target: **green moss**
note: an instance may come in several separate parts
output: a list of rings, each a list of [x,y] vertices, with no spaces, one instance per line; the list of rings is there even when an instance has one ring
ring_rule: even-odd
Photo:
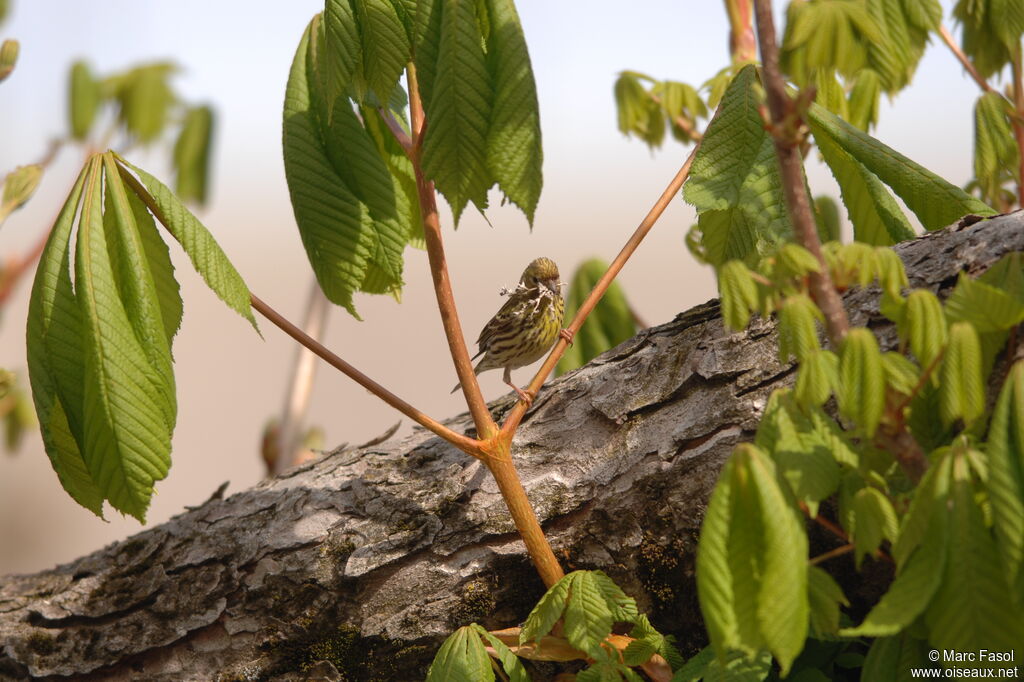
[[[640,546],[638,554],[638,566],[642,585],[651,597],[656,611],[671,610],[679,599],[678,586],[683,583],[683,570],[680,557],[686,549],[680,540],[674,540],[666,547],[659,544],[650,537],[645,537]]]
[[[459,601],[449,612],[449,625],[454,629],[475,622],[482,622],[495,611],[496,601],[491,586],[482,580],[473,580],[465,585],[462,590]]]

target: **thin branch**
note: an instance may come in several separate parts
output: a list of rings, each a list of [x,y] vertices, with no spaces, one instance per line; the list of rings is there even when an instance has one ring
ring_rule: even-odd
[[[985,92],[996,92],[989,83],[983,78],[969,59],[956,43],[945,25],[940,25],[939,34],[943,41],[952,52],[962,66],[981,89]]]
[[[580,307],[572,321],[567,328],[573,335],[578,332],[584,322],[605,293],[607,289],[664,211],[673,198],[678,194],[689,173],[690,167],[699,147],[699,142],[691,152],[680,169],[634,232]],[[550,374],[568,346],[565,338],[560,338],[546,360],[529,385],[527,391],[535,394]],[[502,426],[502,433],[510,438],[517,428],[526,410],[526,405],[520,402],[515,405]]]
[[[480,458],[487,457],[477,441],[455,432],[426,415],[373,380],[339,357],[278,313],[255,295],[251,295],[251,305],[268,320],[297,341],[334,367],[378,397],[386,403],[430,431],[454,445],[468,454]]]
[[[492,437],[498,429],[487,408],[474,372],[459,319],[447,267],[433,182],[426,179],[422,171],[418,150],[421,146],[421,135],[425,118],[414,65],[410,64],[407,70],[408,76],[413,153],[411,159],[415,173],[424,229],[424,234],[433,283],[443,326],[457,374],[480,439],[486,440]]]
[[[729,19],[730,27],[729,42],[732,64],[755,61],[757,53],[751,13],[751,0],[725,0],[726,11]]]
[[[815,557],[809,560],[809,565],[817,565],[829,559],[844,555],[849,553],[856,548],[853,544],[849,543],[833,549]]]
[[[278,455],[272,465],[271,475],[277,475],[296,464],[300,448],[301,436],[317,366],[315,355],[309,348],[299,345],[296,350],[292,373],[291,387],[285,402],[277,435],[278,443]],[[322,337],[329,308],[329,302],[315,278],[312,279],[306,305],[303,329],[310,338],[319,341]]]
[[[1019,207],[1024,207],[1024,72],[1024,66],[1021,45],[1018,41],[1012,57],[1013,94],[1013,106],[1016,114],[1011,121],[1018,150],[1018,163],[1017,202]]]
[[[770,0],[755,0],[755,9],[768,105],[771,116],[770,122],[778,158],[786,205],[799,243],[812,253],[821,266],[820,272],[811,272],[808,278],[810,292],[825,316],[826,328],[832,344],[837,348],[850,328],[847,316],[838,293],[832,283],[827,263],[823,255],[817,229],[805,187],[800,150],[800,116],[786,92],[779,64],[779,58]]]
[[[45,229],[31,249],[22,256],[9,259],[0,272],[0,306],[4,305],[10,297],[21,278],[30,270],[32,265],[38,260],[45,247],[52,229]],[[56,220],[50,222],[51,226]]]

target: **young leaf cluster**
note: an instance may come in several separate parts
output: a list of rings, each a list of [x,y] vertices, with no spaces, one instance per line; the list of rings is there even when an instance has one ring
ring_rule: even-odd
[[[230,306],[252,322],[248,289],[208,232],[161,182],[112,153],[91,156],[63,207],[46,244],[31,293],[27,331],[29,377],[45,449],[64,489],[80,504],[101,516],[104,500],[119,511],[143,520],[156,482],[168,474],[171,439],[177,412],[171,347],[182,317],[182,303],[167,248],[156,227],[154,215],[182,246],[210,287]]]
[[[801,88],[816,87],[818,91],[817,102],[842,117],[864,131],[878,121],[878,106],[881,94],[894,95],[910,83],[929,38],[929,33],[939,29],[943,12],[937,0],[813,0],[809,2],[791,2],[788,6],[786,27],[781,55],[783,71]]]
[[[699,139],[698,120],[709,117],[707,107],[696,89],[685,83],[670,80],[659,81],[645,74],[632,71],[622,71],[615,83],[613,89],[618,115],[618,127],[623,134],[636,136],[653,148],[661,147],[667,129],[676,140],[682,143],[689,143]]]
[[[210,148],[212,143],[213,111],[208,105],[190,106],[184,103],[171,86],[171,79],[178,70],[172,62],[157,62],[138,66],[102,77],[96,75],[86,61],[80,60],[72,64],[69,74],[68,118],[71,138],[83,143],[94,137],[105,105],[112,106],[114,120],[111,129],[104,132],[98,146],[106,146],[112,133],[121,128],[125,133],[129,144],[136,142],[146,145],[156,142],[180,120],[172,159],[176,180],[176,193],[183,200],[204,203],[207,197]]]
[[[719,271],[723,313],[730,325],[744,324],[751,311],[778,312],[780,358],[798,361],[797,386],[771,395],[753,444],[739,445],[724,468],[705,516],[698,555],[698,592],[709,633],[721,666],[741,652],[750,664],[769,651],[785,672],[800,651],[809,631],[821,636],[877,637],[864,664],[866,672],[900,659],[925,667],[924,647],[963,650],[982,648],[1024,651],[1024,630],[1017,615],[1024,604],[1024,418],[1024,361],[1011,366],[994,409],[986,408],[985,387],[1010,334],[1024,319],[1024,264],[1019,253],[1006,256],[976,280],[963,273],[944,304],[929,290],[905,291],[907,280],[899,259],[888,247],[830,244],[824,250],[832,278],[841,288],[877,283],[882,292],[881,312],[896,324],[900,349],[883,353],[873,333],[864,327],[851,329],[836,352],[820,347],[816,324],[821,315],[800,287],[799,267],[778,276],[786,259],[779,255],[763,260],[757,273],[738,261],[727,262]],[[889,546],[897,577],[860,625],[840,628],[840,609],[847,599],[826,572],[808,564],[806,534],[799,513],[815,517],[823,500],[837,498],[839,523],[859,566],[866,557],[884,558]],[[931,466],[916,488],[902,473],[892,453],[876,448],[873,437],[879,429],[904,426],[928,453]],[[822,408],[833,396],[843,421],[842,427]],[[782,619],[778,609],[797,610]]]
[[[635,601],[624,594],[617,585],[601,571],[576,571],[567,575],[549,589],[531,612],[519,633],[518,646],[511,649],[475,623],[452,634],[442,646],[431,667],[427,680],[491,680],[499,661],[503,671],[512,680],[529,680],[515,653],[540,660],[561,660],[586,659],[590,666],[576,675],[576,679],[585,682],[620,681],[638,682],[643,679],[634,669],[649,664],[656,656],[673,669],[682,669],[683,661],[671,639],[658,632],[643,614],[638,613]],[[612,634],[615,624],[631,625],[628,638]],[[487,663],[487,654],[498,660]]]
[[[511,0],[469,3],[456,0],[326,0],[324,12],[312,20],[298,47],[287,84],[284,117],[285,169],[299,231],[316,276],[329,299],[356,315],[353,299],[355,292],[401,294],[404,246],[423,244],[421,203],[432,182],[451,204],[456,223],[469,201],[482,211],[488,204],[487,192],[495,185],[532,220],[542,185],[539,117],[534,80],[519,19]],[[421,130],[410,130],[405,117],[407,98],[399,80],[404,70],[422,105],[426,122]]]

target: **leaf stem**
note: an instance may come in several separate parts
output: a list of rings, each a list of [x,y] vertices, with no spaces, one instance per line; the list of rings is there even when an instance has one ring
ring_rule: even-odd
[[[689,173],[690,168],[700,145],[697,143],[675,176],[644,218],[585,300],[581,304],[574,318],[567,328],[573,334],[577,333],[587,318],[625,264],[660,217],[670,202],[679,192]],[[535,394],[553,370],[569,345],[564,338],[560,338],[544,363],[528,386],[527,391]],[[526,411],[526,405],[519,401],[511,411],[502,426],[502,433],[512,437]]]
[[[757,56],[756,44],[752,22],[752,17],[750,0],[724,0],[730,25],[729,42],[732,64],[755,61]]]
[[[951,51],[962,66],[981,89],[985,92],[993,92],[995,91],[987,81],[983,78],[969,59],[956,43],[948,29],[944,25],[940,25],[938,32],[943,41]]]
[[[414,65],[410,63],[407,68],[412,136],[411,159],[415,174],[430,268],[442,323],[459,380],[480,439],[487,440],[497,433],[498,429],[486,406],[474,372],[459,319],[447,267],[433,182],[425,178],[422,169],[420,156],[421,140],[425,118]]]
[[[479,442],[452,430],[423,413],[376,382],[342,359],[288,320],[254,294],[250,294],[252,307],[260,313],[269,321],[331,365],[378,397],[386,403],[430,431],[454,445],[468,454],[480,458],[486,457]]]

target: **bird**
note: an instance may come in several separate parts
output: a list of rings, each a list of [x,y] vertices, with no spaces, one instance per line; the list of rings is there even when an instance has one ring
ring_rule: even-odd
[[[561,335],[571,344],[572,334],[563,328],[564,302],[561,292],[562,285],[557,265],[549,258],[541,257],[532,261],[523,272],[518,284],[512,291],[505,291],[509,298],[500,309],[484,326],[477,341],[479,351],[471,360],[482,357],[474,369],[476,376],[491,369],[504,368],[503,381],[512,388],[528,406],[532,404],[532,396],[511,381],[511,370],[529,365],[544,355]],[[452,394],[461,387],[461,383],[454,387]]]

